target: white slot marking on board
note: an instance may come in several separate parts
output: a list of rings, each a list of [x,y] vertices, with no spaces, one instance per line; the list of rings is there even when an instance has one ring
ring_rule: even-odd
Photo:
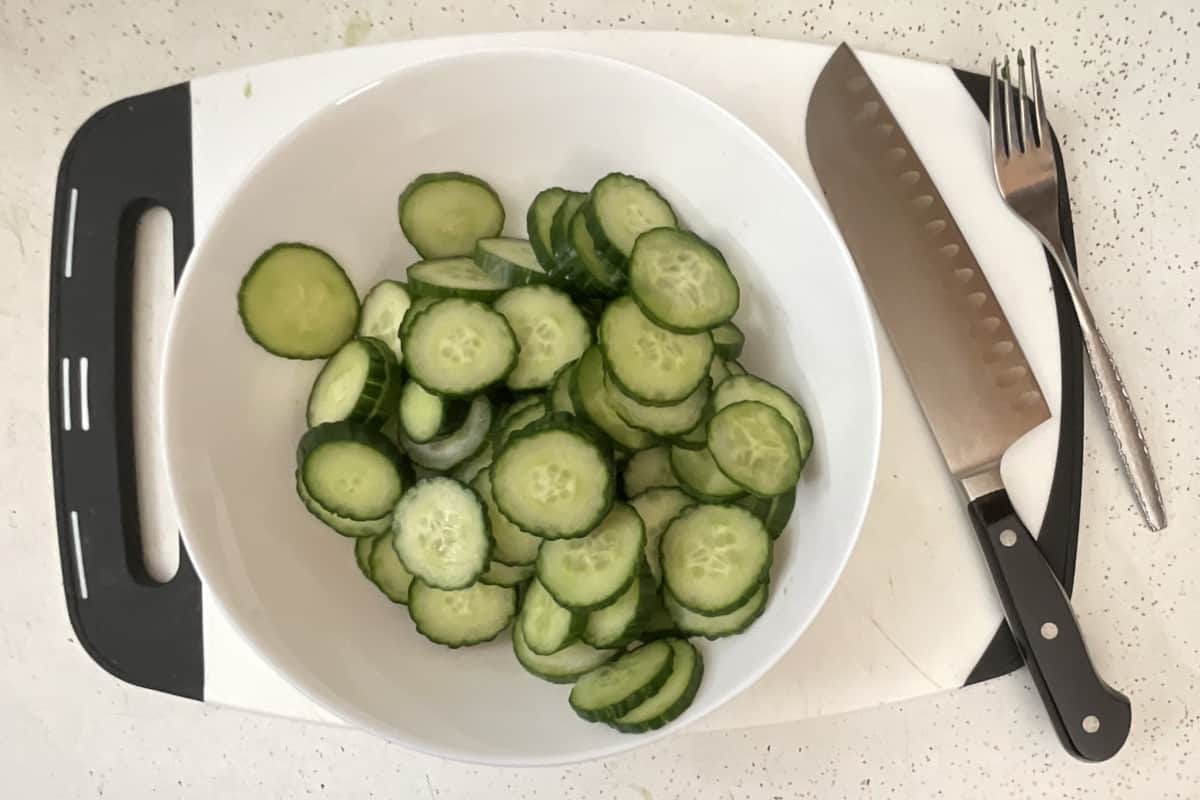
[[[81,598],[85,600],[88,599],[88,591],[85,571],[83,562],[80,531],[78,515],[77,511],[72,510],[70,513],[70,520],[74,550],[78,585],[79,585]]]
[[[70,194],[67,227],[66,252],[64,258],[64,278],[72,278],[73,258],[78,199],[78,188],[72,188]]]

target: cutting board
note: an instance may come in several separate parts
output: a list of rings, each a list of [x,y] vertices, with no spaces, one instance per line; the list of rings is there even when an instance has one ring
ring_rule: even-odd
[[[398,68],[456,53],[496,47],[558,48],[596,53],[657,71],[715,100],[764,137],[820,195],[803,141],[808,95],[831,49],[826,45],[698,34],[600,31],[484,35],[414,41],[336,51],[232,71],[117,101],[83,123],[63,155],[56,193],[51,272],[49,372],[51,430],[63,587],[77,639],[100,666],[128,683],[196,700],[300,719],[339,722],[284,681],[233,628],[181,549],[176,575],[160,584],[144,568],[142,527],[175,534],[153,447],[158,424],[153,376],[134,372],[132,352],[162,334],[135,327],[134,320],[162,320],[169,298],[157,312],[135,308],[132,289],[138,270],[166,269],[177,282],[194,242],[203,236],[222,201],[262,154],[316,109]],[[884,405],[881,456],[874,494],[857,548],[825,608],[791,651],[758,684],[694,726],[711,730],[775,723],[852,710],[958,687],[1007,673],[1021,665],[963,507],[892,352],[880,333]],[[869,53],[860,57],[938,185],[1003,306],[1050,404],[1053,417],[1012,448],[1002,466],[1014,503],[1065,586],[1074,582],[1082,451],[1081,344],[1064,290],[1038,242],[1004,208],[991,179],[986,122],[986,79],[947,66]],[[172,222],[165,263],[148,264],[134,249],[139,218],[155,205],[168,209]],[[1061,215],[1069,233],[1071,220],[1065,196]]]

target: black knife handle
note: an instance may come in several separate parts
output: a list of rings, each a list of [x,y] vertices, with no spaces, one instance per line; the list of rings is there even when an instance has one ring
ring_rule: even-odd
[[[1006,491],[1000,488],[969,503],[969,511],[1000,596],[1011,629],[1061,741],[1068,751],[1082,760],[1096,762],[1109,759],[1122,748],[1131,727],[1130,700],[1103,682],[1092,664],[1067,595],[1038,548],[1036,542],[1016,514]]]

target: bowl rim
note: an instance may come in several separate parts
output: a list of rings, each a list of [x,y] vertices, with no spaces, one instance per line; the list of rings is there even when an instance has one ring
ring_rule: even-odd
[[[437,748],[390,731],[379,730],[370,720],[300,679],[253,636],[243,618],[247,616],[213,587],[207,595],[249,649],[307,700],[343,723],[395,743],[411,751],[463,763],[502,767],[539,767],[560,766],[616,756],[663,739],[719,709],[751,687],[789,652],[825,605],[843,573],[860,535],[873,494],[880,456],[883,407],[880,358],[871,305],[851,255],[828,209],[789,163],[768,141],[732,112],[703,93],[651,69],[614,58],[553,46],[485,46],[433,57],[390,70],[320,106],[259,155],[217,205],[208,226],[188,256],[178,284],[163,343],[157,391],[160,448],[167,475],[167,491],[185,546],[193,541],[175,488],[179,480],[170,444],[171,388],[175,371],[182,368],[175,357],[180,302],[188,293],[196,272],[190,265],[204,255],[210,234],[245,187],[257,179],[267,163],[286,150],[320,120],[351,99],[402,78],[443,69],[458,63],[496,58],[531,57],[568,60],[626,73],[632,81],[651,81],[687,96],[732,124],[761,149],[810,201],[850,274],[851,292],[866,321],[868,394],[874,411],[864,422],[870,426],[867,488],[852,515],[846,514],[852,528],[836,569],[831,571],[819,593],[821,600],[779,641],[780,646],[752,670],[748,670],[707,709],[681,723],[674,721],[655,731],[615,739],[612,744],[544,758],[479,754],[464,748]],[[190,545],[187,553],[202,584],[212,587],[220,584],[208,581],[209,568],[219,568],[195,556]]]

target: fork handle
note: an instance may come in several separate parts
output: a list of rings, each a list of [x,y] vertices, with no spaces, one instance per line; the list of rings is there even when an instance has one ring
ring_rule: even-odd
[[[1166,515],[1156,476],[1144,437],[1123,381],[1110,352],[1097,328],[1091,311],[1083,296],[1070,256],[1061,241],[1047,243],[1067,286],[1077,317],[1091,368],[1096,381],[1107,421],[1116,443],[1124,469],[1130,481],[1139,507],[1150,529],[1156,531],[1166,527]]]

